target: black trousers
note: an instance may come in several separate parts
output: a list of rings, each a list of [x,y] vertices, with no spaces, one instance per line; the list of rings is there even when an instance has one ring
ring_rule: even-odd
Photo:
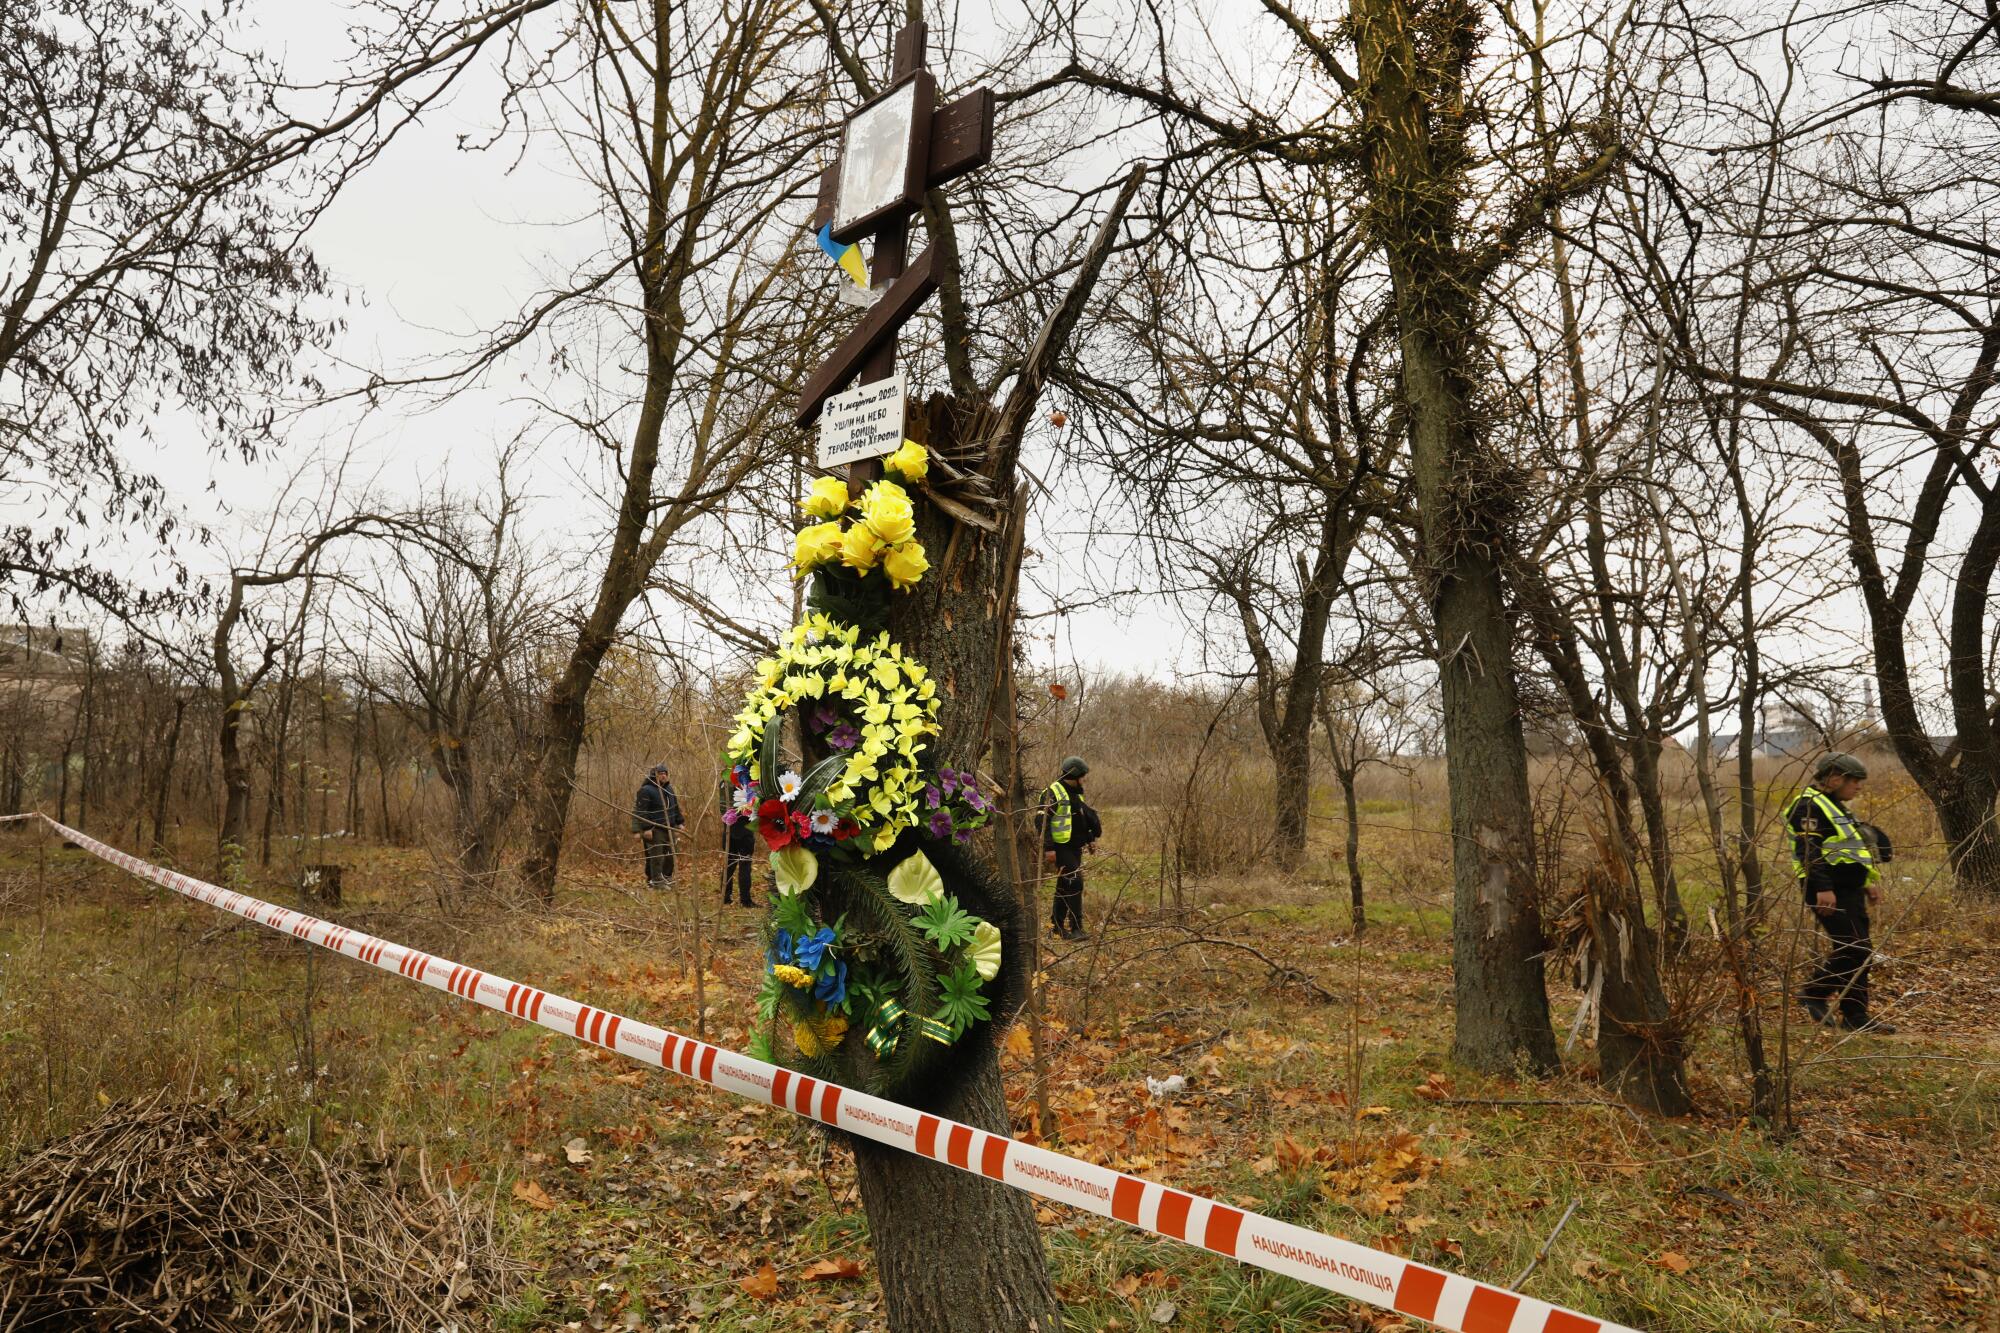
[[[675,861],[671,832],[663,828],[651,830],[651,835],[645,843],[645,872],[649,883],[672,879],[675,871]]]
[[[1082,929],[1083,880],[1080,864],[1066,864],[1059,860],[1052,918],[1052,923],[1057,931]]]
[[[1826,916],[1815,915],[1830,938],[1831,946],[1827,955],[1819,962],[1803,991],[1805,997],[1832,1004],[1837,998],[1842,1021],[1855,1027],[1867,1020],[1869,1009],[1869,964],[1873,954],[1866,892],[1837,893],[1835,910]]]
[[[740,846],[733,843],[726,847],[725,860],[723,871],[723,901],[725,905],[731,903],[732,887],[740,897],[741,905],[752,906],[751,893],[754,843],[747,843]]]

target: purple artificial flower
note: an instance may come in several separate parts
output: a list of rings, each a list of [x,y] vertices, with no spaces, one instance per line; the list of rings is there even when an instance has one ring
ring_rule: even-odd
[[[954,834],[954,842],[961,844],[969,844],[972,837],[972,833],[970,829],[957,829]]]
[[[832,748],[845,751],[854,749],[860,741],[860,734],[852,725],[842,722],[827,737],[828,743]]]
[[[963,799],[965,804],[976,813],[983,814],[987,813],[990,807],[984,797],[975,789],[968,788],[963,793]]]
[[[929,828],[931,835],[935,838],[942,839],[952,834],[954,830],[954,825],[950,812],[944,809],[940,809],[930,817]]]
[[[960,774],[960,783],[963,795],[974,793],[978,790],[976,774],[969,770]]]
[[[839,717],[829,705],[822,704],[811,714],[811,722],[815,732],[823,732],[835,725]]]
[[[941,806],[943,799],[943,793],[941,793],[938,785],[932,784],[926,786],[925,791],[926,804],[931,809],[936,810]]]
[[[939,783],[945,796],[952,794],[957,785],[959,778],[955,770],[948,768],[944,768],[939,771]]]
[[[722,812],[721,818],[726,825],[733,825],[741,817],[739,811],[733,808]]]

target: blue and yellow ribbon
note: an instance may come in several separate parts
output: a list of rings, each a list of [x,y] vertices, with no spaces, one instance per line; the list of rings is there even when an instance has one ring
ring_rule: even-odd
[[[833,240],[829,223],[818,230],[817,237],[819,246],[862,290],[868,290],[870,285],[866,263],[858,244],[850,243],[843,246]]]

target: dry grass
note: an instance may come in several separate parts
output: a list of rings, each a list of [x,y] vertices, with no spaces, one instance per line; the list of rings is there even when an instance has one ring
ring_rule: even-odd
[[[1883,988],[1907,1037],[1835,1039],[1787,1025],[1782,973],[1818,948],[1810,926],[1783,903],[1767,941],[1766,1018],[1790,1054],[1796,1139],[1747,1126],[1742,1065],[1725,1013],[1699,1024],[1694,1077],[1700,1112],[1687,1122],[1647,1122],[1610,1103],[1593,1084],[1587,1034],[1555,1082],[1469,1077],[1450,1068],[1449,867],[1438,774],[1371,772],[1363,814],[1371,928],[1359,943],[1348,939],[1337,805],[1322,792],[1306,867],[1286,880],[1248,865],[1184,881],[1179,913],[1161,865],[1155,812],[1113,807],[1085,909],[1093,938],[1048,957],[1061,1148],[1503,1283],[1521,1271],[1573,1201],[1577,1210],[1526,1286],[1532,1294],[1655,1330],[1994,1328],[2000,1110],[2000,912],[1953,902],[1914,818],[1878,794],[1907,857],[1883,922]],[[16,1152],[97,1115],[98,1100],[175,1085],[198,1097],[231,1090],[287,1123],[292,1151],[365,1138],[421,1146],[448,1179],[501,1181],[503,1243],[538,1272],[520,1294],[486,1313],[496,1326],[858,1330],[880,1326],[871,1278],[806,1280],[826,1256],[866,1259],[865,1228],[845,1154],[793,1119],[624,1062],[373,972],[143,888],[70,852],[55,858],[43,897],[26,837],[0,833],[0,1151]],[[680,895],[647,894],[617,856],[581,857],[556,913],[437,914],[420,855],[354,849],[343,921],[678,1028],[737,1044],[758,978],[751,915],[716,908],[714,855],[690,858]],[[1366,1326],[1366,1316],[1327,1294],[1053,1207],[1043,1227],[1076,1329],[1137,1329],[1170,1303],[1177,1327],[1250,1330]],[[1175,1071],[1191,1079],[1186,1098],[1154,1106],[1142,1079]],[[1032,1122],[1025,1062],[1007,1056],[1017,1132]],[[1692,855],[1682,885],[1698,922],[1713,887]],[[738,1284],[770,1261],[778,1297],[754,1300]],[[1556,1023],[1565,1031],[1577,998],[1555,977]]]

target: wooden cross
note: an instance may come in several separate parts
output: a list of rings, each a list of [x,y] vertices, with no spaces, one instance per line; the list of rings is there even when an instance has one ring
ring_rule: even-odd
[[[935,107],[935,79],[924,66],[927,24],[913,21],[896,35],[890,85],[848,118],[841,155],[821,176],[812,227],[830,226],[836,242],[853,242],[872,235],[871,281],[888,286],[802,389],[795,423],[803,427],[816,420],[827,399],[853,383],[872,383],[895,374],[898,332],[938,288],[930,250],[906,267],[910,215],[926,192],[986,164],[992,152],[995,99],[990,89],[978,89],[944,107]],[[881,472],[878,459],[849,465],[849,491],[856,493]]]

